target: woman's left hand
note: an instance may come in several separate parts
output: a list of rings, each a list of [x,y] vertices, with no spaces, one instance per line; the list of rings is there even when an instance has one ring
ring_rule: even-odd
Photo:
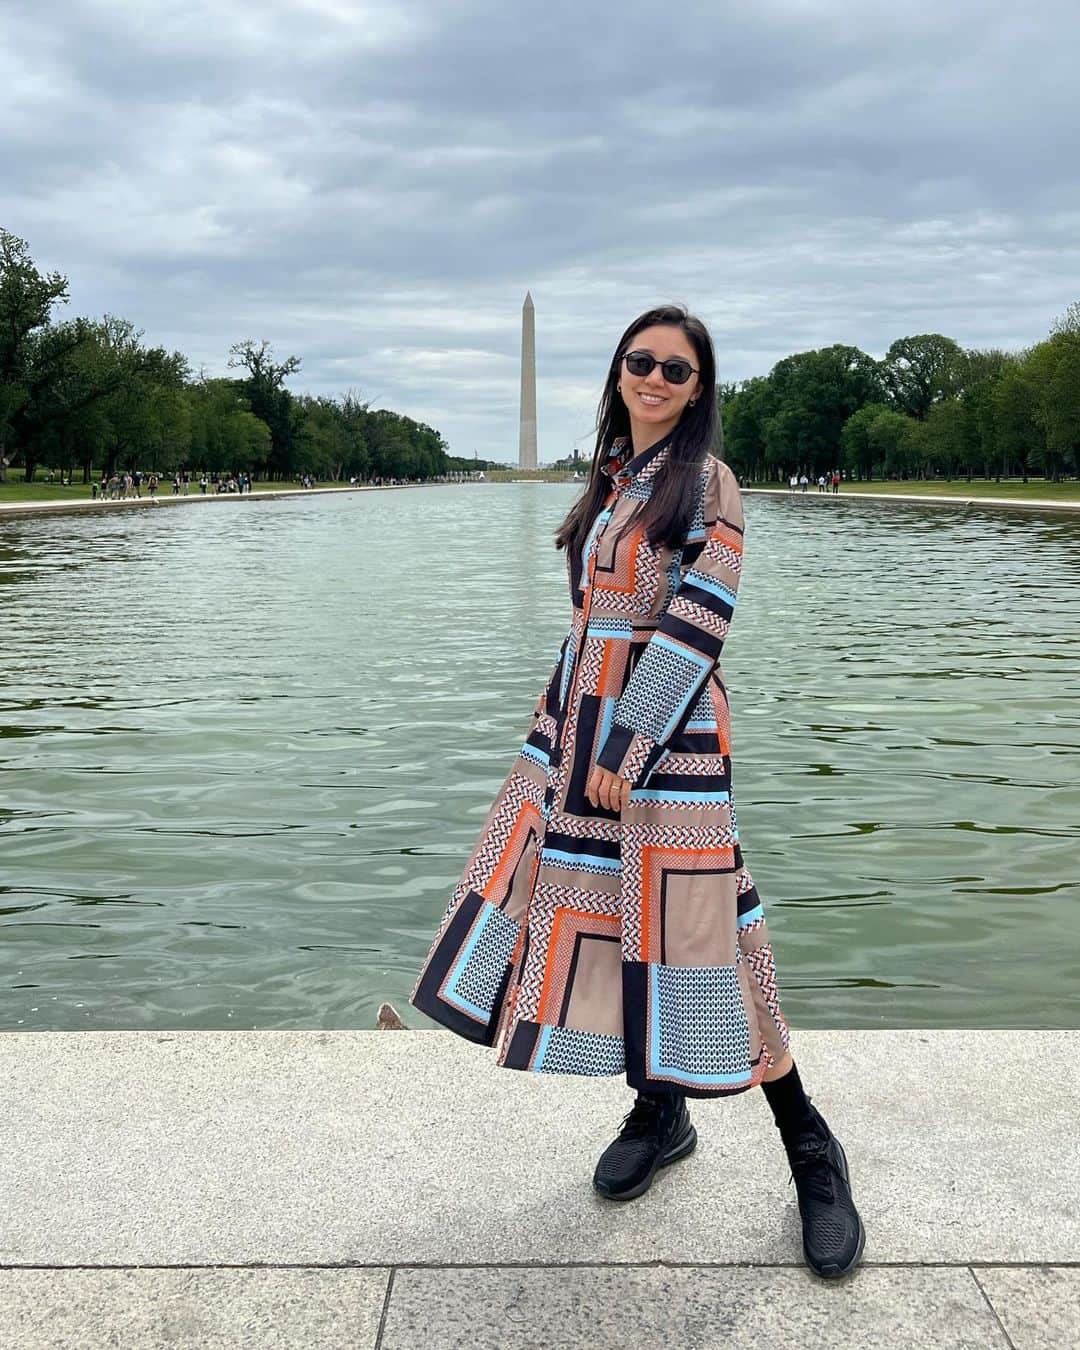
[[[597,764],[590,776],[586,789],[586,796],[593,807],[600,806],[615,812],[620,812],[628,801],[630,786],[626,780]]]

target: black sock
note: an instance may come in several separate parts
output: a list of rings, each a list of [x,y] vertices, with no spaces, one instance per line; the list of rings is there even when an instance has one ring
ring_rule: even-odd
[[[793,1062],[790,1071],[780,1078],[772,1081],[763,1081],[762,1087],[773,1113],[775,1121],[785,1143],[805,1129],[814,1116],[814,1111],[805,1093],[797,1068]]]

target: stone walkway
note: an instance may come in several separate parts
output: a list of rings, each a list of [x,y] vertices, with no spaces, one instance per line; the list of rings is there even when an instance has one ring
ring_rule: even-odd
[[[701,1141],[692,1157],[664,1171],[641,1200],[615,1206],[591,1192],[591,1167],[631,1102],[622,1080],[534,1076],[496,1069],[491,1055],[444,1032],[162,1032],[0,1034],[0,1345],[15,1350],[49,1347],[408,1347],[412,1350],[598,1347],[1005,1347],[1026,1350],[1080,1346],[1080,1190],[1076,1174],[1080,1032],[799,1032],[794,1046],[805,1083],[846,1146],[868,1235],[863,1267],[841,1282],[819,1282],[802,1267],[794,1189],[762,1094],[690,1103]]]

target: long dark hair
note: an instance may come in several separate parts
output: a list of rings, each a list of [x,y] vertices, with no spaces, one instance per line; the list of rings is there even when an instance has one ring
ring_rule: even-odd
[[[672,432],[667,459],[656,475],[651,496],[638,520],[652,545],[682,546],[690,521],[692,486],[708,451],[716,449],[719,427],[716,397],[716,364],[712,340],[704,323],[679,304],[665,304],[643,313],[628,326],[618,342],[598,408],[596,446],[587,485],[556,532],[556,548],[568,547],[579,552],[611,486],[609,477],[600,471],[617,436],[631,434],[629,412],[617,388],[621,375],[622,359],[638,333],[656,324],[681,328],[696,352],[701,392],[693,407],[687,405]]]

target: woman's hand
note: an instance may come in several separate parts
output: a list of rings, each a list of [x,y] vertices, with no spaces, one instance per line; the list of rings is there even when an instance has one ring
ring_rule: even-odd
[[[590,776],[586,789],[586,794],[592,806],[601,806],[611,811],[620,812],[628,801],[630,786],[626,780],[597,764]]]

